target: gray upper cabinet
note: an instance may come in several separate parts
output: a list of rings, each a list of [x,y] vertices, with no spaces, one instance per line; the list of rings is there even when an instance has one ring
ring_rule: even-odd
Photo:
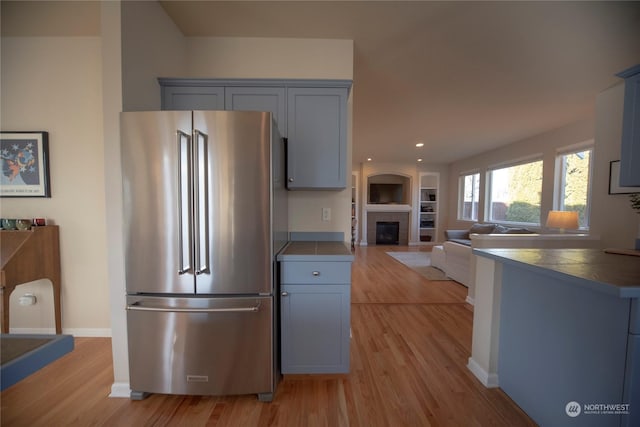
[[[281,135],[288,138],[287,153],[287,189],[292,190],[338,190],[347,188],[347,101],[351,80],[286,80],[264,79],[198,79],[158,78],[162,90],[162,110],[225,110],[268,111],[273,113]]]
[[[290,87],[287,92],[288,102],[288,189],[346,189],[347,136],[347,88],[305,88]]]
[[[161,104],[162,110],[224,110],[225,104],[224,87],[214,86],[209,86],[205,87],[199,86],[163,86],[161,94]]]
[[[636,65],[616,75],[625,79],[625,88],[624,101],[621,155],[620,172],[620,186],[636,186],[640,187],[640,65]]]
[[[278,126],[281,136],[287,137],[287,126],[286,105],[285,88],[281,87],[225,87],[225,110],[250,111],[267,111],[272,112]]]

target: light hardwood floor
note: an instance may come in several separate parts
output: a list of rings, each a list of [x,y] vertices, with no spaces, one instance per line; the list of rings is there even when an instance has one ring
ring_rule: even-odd
[[[531,426],[535,425],[501,390],[484,388],[466,368],[471,346],[472,307],[465,303],[466,288],[452,281],[429,281],[386,255],[384,251],[421,250],[417,248],[372,246],[357,249],[353,267],[351,373],[347,375],[286,376],[279,385],[273,403],[259,403],[255,396],[200,397],[153,395],[141,402],[107,397],[113,380],[110,340],[105,338],[77,338],[74,351],[1,393],[1,426],[259,426]]]

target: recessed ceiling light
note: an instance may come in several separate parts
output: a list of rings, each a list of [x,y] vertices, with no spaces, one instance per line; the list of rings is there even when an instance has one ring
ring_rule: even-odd
[[[424,160],[422,158],[418,158],[417,160],[418,162],[422,162]]]
[[[422,142],[417,143],[415,144],[417,148],[418,147],[423,147],[424,145],[424,143]]]
[[[367,161],[372,161],[372,158],[367,158]]]

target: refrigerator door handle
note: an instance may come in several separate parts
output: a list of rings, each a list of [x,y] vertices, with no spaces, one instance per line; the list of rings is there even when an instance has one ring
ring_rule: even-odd
[[[145,307],[140,305],[140,301],[126,306],[126,310],[137,311],[162,312],[194,313],[230,313],[253,312],[258,312],[260,309],[260,303],[254,306],[248,307],[220,308],[187,308],[165,307]]]
[[[193,247],[192,234],[191,213],[192,183],[191,152],[190,135],[180,130],[177,130],[178,166],[178,231],[179,257],[178,274],[183,275],[192,272]]]
[[[194,150],[194,166],[195,174],[194,179],[195,187],[194,191],[195,197],[195,229],[194,233],[196,241],[195,250],[196,267],[195,274],[199,275],[210,272],[208,264],[209,260],[208,236],[209,232],[208,221],[208,152],[208,135],[195,128],[193,132]]]

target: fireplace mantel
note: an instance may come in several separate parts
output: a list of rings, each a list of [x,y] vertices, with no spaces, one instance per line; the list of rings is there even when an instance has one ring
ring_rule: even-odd
[[[367,204],[365,207],[366,212],[411,212],[412,208],[410,205],[398,204]]]

